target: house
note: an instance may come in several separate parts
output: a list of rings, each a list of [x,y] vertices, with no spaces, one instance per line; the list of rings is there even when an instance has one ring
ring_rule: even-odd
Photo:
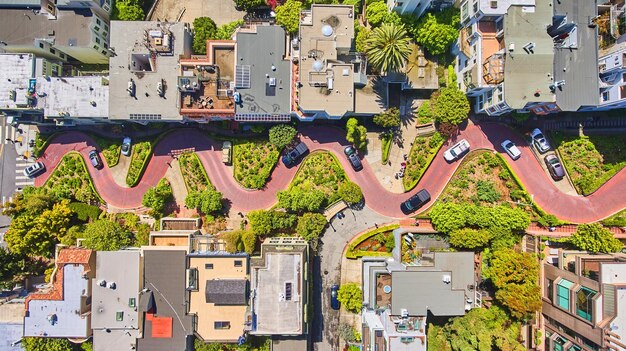
[[[294,336],[308,334],[308,312],[309,270],[308,243],[300,238],[284,237],[266,239],[261,246],[261,256],[252,258],[250,262],[251,278],[251,303],[252,312],[250,335],[289,335]]]
[[[556,260],[543,264],[542,300],[542,324],[545,328],[545,345],[547,350],[621,350],[626,349],[624,341],[626,337],[626,255],[620,253],[612,254],[594,254],[578,251],[568,251],[561,249],[551,249],[557,251]]]
[[[394,0],[386,0],[386,4],[390,11],[394,11],[399,13],[401,15],[412,15],[416,17],[420,17],[428,10],[432,9],[436,11],[453,5],[456,2],[452,0],[404,0],[400,1]]]
[[[137,348],[137,339],[141,336],[142,320],[143,314],[140,314],[138,309],[140,292],[143,288],[143,271],[141,254],[139,250],[121,250],[117,251],[101,251],[96,253],[96,275],[92,282],[93,291],[92,302],[92,311],[93,347],[94,351],[121,350],[132,350]]]
[[[84,341],[92,335],[91,320],[91,314],[92,288],[91,281],[95,276],[96,256],[94,251],[86,249],[60,249],[55,258],[55,268],[51,277],[51,286],[46,290],[31,294],[26,298],[23,336],[28,337],[49,337],[74,339],[77,343]]]

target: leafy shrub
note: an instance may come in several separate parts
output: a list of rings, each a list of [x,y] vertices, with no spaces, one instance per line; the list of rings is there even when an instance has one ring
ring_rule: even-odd
[[[360,187],[355,183],[350,181],[346,181],[339,186],[338,191],[339,195],[346,203],[351,204],[355,204],[360,203],[363,199],[363,195]]]
[[[463,228],[463,229],[456,230],[450,233],[449,243],[453,246],[459,248],[470,249],[474,249],[481,248],[487,245],[491,239],[491,235],[489,231],[482,229]]]
[[[269,141],[279,149],[277,150],[281,150],[291,142],[295,136],[296,136],[297,132],[295,128],[289,125],[285,124],[280,124],[271,127],[269,131]]]
[[[151,215],[157,217],[162,216],[165,208],[165,204],[172,199],[172,189],[169,182],[163,177],[155,187],[149,189],[144,195],[142,201],[142,205],[151,209]]]
[[[291,228],[295,225],[297,218],[295,215],[280,211],[268,210],[254,210],[249,213],[247,217],[248,217],[252,231],[258,236],[267,236],[275,233],[279,231]]]
[[[152,147],[150,142],[145,141],[134,144],[132,148],[132,152],[130,164],[126,179],[126,184],[131,187],[137,184],[152,152]]]
[[[434,206],[430,212],[430,216],[434,227],[439,231],[445,233],[450,233],[456,230],[467,227],[478,228],[501,228],[502,230],[519,231],[525,230],[530,225],[530,216],[520,208],[512,208],[502,205],[491,207],[484,207],[468,204],[441,203]]]
[[[495,185],[491,182],[487,181],[479,180],[476,184],[477,197],[479,201],[485,201],[483,202],[493,203],[501,199],[501,194],[496,190]]]
[[[363,126],[358,124],[358,120],[355,118],[349,118],[346,125],[347,134],[346,136],[346,140],[354,145],[356,149],[361,149],[365,148],[367,142],[366,137],[367,129]]]
[[[320,190],[314,190],[304,191],[298,188],[294,187],[287,190],[277,192],[278,202],[279,206],[288,210],[296,212],[309,211],[313,212],[321,209],[325,201],[325,194]]]
[[[69,204],[69,208],[75,213],[78,219],[82,221],[86,221],[90,220],[93,221],[98,219],[102,211],[99,207],[90,205],[83,203],[77,202],[73,202]]]
[[[279,151],[274,145],[266,141],[260,140],[255,141],[241,142],[236,142],[233,148],[234,170],[234,177],[244,188],[253,189],[260,189],[264,187],[269,176],[279,157]]]
[[[595,253],[601,252],[606,253],[619,252],[623,247],[622,242],[614,237],[612,233],[601,225],[597,223],[593,223],[589,224],[583,224],[579,225],[575,233],[568,240],[571,244],[582,250],[589,251]]]
[[[358,284],[352,283],[348,283],[340,286],[338,293],[338,298],[339,302],[343,305],[346,310],[353,313],[359,313],[362,307],[362,293],[361,288]]]
[[[296,232],[299,236],[307,240],[313,240],[318,238],[322,233],[326,227],[327,223],[326,218],[322,214],[316,213],[305,213],[299,217],[297,221]]]
[[[206,189],[200,192],[193,192],[189,193],[185,199],[185,205],[189,208],[194,208],[205,214],[210,214],[214,212],[222,210],[222,193],[212,189]]]
[[[541,225],[541,226],[546,228],[549,227],[561,225],[562,223],[557,217],[551,214],[546,214],[542,216],[536,221]]]

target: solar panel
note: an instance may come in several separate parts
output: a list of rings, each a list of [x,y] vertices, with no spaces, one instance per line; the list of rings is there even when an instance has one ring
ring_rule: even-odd
[[[236,88],[250,88],[250,65],[237,65],[235,74]]]

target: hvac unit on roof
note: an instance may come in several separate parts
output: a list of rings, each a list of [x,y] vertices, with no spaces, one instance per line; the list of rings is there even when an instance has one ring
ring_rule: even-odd
[[[106,287],[107,282],[105,281],[107,280],[102,279],[100,280],[99,281],[98,279],[97,284],[102,287]]]
[[[116,283],[114,282],[109,282],[108,284],[108,288],[113,290],[116,289]]]
[[[269,77],[269,86],[271,87],[275,87],[276,85],[276,79],[275,77],[271,77],[270,79]]]
[[[533,51],[535,47],[535,43],[533,42],[529,42],[523,47],[525,51],[529,53],[533,53]]]
[[[449,275],[443,275],[442,279],[444,283],[449,284],[451,281],[451,276]]]

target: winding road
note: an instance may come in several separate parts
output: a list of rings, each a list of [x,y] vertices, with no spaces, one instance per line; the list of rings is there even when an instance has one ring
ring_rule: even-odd
[[[578,223],[593,222],[607,217],[626,207],[626,169],[619,172],[599,189],[589,196],[567,195],[558,190],[532,153],[522,136],[503,125],[490,123],[475,124],[470,121],[460,132],[458,136],[444,145],[415,189],[409,193],[399,194],[388,192],[379,182],[369,164],[363,159],[363,170],[355,173],[343,153],[343,148],[348,144],[341,129],[323,126],[311,126],[300,129],[301,139],[312,150],[327,150],[336,154],[348,177],[362,188],[367,206],[384,216],[399,218],[407,217],[400,210],[400,203],[424,187],[429,191],[433,199],[428,206],[439,196],[461,162],[446,163],[442,155],[445,149],[457,140],[467,139],[473,149],[490,149],[505,154],[499,144],[506,138],[515,142],[522,152],[522,157],[515,162],[504,156],[539,207],[563,220]],[[204,132],[194,129],[184,129],[170,132],[156,145],[139,185],[130,189],[116,184],[108,167],[97,171],[87,162],[89,172],[100,195],[109,204],[122,210],[140,207],[143,194],[164,176],[171,160],[170,151],[194,147],[213,184],[231,203],[231,209],[246,212],[253,209],[270,208],[276,201],[276,193],[287,187],[295,175],[297,167],[288,169],[280,161],[275,167],[265,188],[261,190],[245,190],[235,181],[231,171],[221,163],[221,145],[211,139]],[[51,142],[40,159],[46,166],[46,171],[36,179],[36,186],[42,186],[64,155],[71,151],[78,151],[88,161],[88,153],[98,144],[82,132],[70,131],[60,135]]]

